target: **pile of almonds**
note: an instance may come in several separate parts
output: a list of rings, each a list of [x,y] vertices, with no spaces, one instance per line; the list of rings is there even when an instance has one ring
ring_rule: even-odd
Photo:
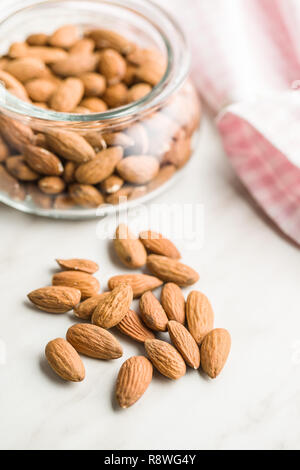
[[[199,104],[193,88],[189,82],[160,108],[127,121],[111,124],[93,122],[90,130],[70,130],[60,126],[47,127],[33,122],[29,125],[0,113],[0,189],[16,200],[23,201],[27,199],[42,209],[71,209],[78,206],[85,208],[95,208],[105,203],[118,204],[121,197],[131,201],[154,190],[165,182],[190,159],[191,151],[191,139],[198,126],[200,117]],[[141,48],[117,32],[97,28],[82,35],[75,25],[65,25],[51,35],[41,34],[30,35],[25,42],[12,43],[6,55],[0,58],[0,80],[9,92],[32,105],[59,112],[81,114],[101,113],[145,98],[160,81],[166,71],[166,60],[158,50]]]
[[[146,265],[151,274],[126,274],[115,276],[109,279],[108,284],[110,291],[99,293],[100,286],[98,281],[93,275],[98,269],[98,265],[92,261],[79,259],[56,260],[63,271],[54,275],[52,285],[32,292],[28,296],[31,302],[40,309],[52,313],[64,313],[73,309],[76,316],[83,321],[88,321],[92,323],[78,323],[68,329],[66,339],[58,338],[48,342],[45,352],[47,360],[54,371],[64,380],[78,382],[85,378],[85,369],[79,354],[104,360],[118,359],[123,355],[122,347],[118,341],[108,330],[115,327],[121,332],[136,341],[144,344],[148,359],[143,356],[135,356],[125,361],[119,372],[116,387],[116,398],[121,408],[126,408],[134,404],[144,393],[152,380],[153,366],[162,374],[170,379],[180,379],[186,372],[186,365],[197,370],[201,366],[202,370],[212,378],[217,377],[223,368],[230,352],[231,342],[230,334],[224,329],[214,329],[214,315],[210,302],[204,294],[198,291],[192,291],[185,302],[181,287],[189,286],[198,281],[199,275],[193,269],[179,262],[180,254],[172,242],[161,235],[152,231],[142,232],[138,238],[133,235],[126,225],[122,224],[117,228],[114,243],[116,254],[126,266],[132,268],[140,268]],[[155,338],[155,333],[168,331],[172,344]],[[130,308],[133,298],[139,298],[140,315]],[[160,301],[155,297],[152,291],[163,285]]]

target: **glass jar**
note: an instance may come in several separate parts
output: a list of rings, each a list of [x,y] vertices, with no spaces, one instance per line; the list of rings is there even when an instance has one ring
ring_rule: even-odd
[[[189,78],[190,59],[185,38],[175,21],[162,9],[150,1],[60,0],[34,1],[21,1],[22,8],[15,11],[0,23],[0,53],[5,55],[12,43],[25,40],[28,35],[41,32],[49,34],[64,24],[78,25],[82,33],[100,27],[118,32],[143,48],[159,50],[166,60],[166,70],[164,76],[148,95],[134,102],[105,112],[84,114],[62,113],[39,107],[21,100],[0,86],[0,197],[0,201],[21,211],[49,217],[78,219],[98,216],[143,202],[156,195],[174,181],[182,172],[193,152],[198,132],[201,114],[199,99]],[[27,145],[38,147],[42,159],[43,149],[50,150],[58,156],[64,168],[61,177],[63,183],[54,195],[41,191],[39,182],[40,174],[31,180],[25,175],[16,175],[11,157],[22,156]],[[92,184],[87,184],[77,177],[79,164],[69,159],[71,152],[77,152],[83,141],[94,154],[94,159],[104,149],[114,147],[122,148],[122,171],[119,165],[103,180],[92,179]]]

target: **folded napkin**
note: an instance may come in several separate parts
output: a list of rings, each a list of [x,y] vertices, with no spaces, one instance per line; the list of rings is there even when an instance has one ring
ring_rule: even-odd
[[[192,47],[194,81],[204,98],[216,114],[216,122],[222,138],[226,152],[237,174],[261,207],[285,234],[300,245],[300,36],[300,0],[165,0],[161,3],[174,13],[189,35]]]

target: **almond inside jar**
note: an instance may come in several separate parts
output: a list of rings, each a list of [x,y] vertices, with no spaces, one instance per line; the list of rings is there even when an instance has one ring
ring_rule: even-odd
[[[30,203],[42,209],[67,210],[78,207],[85,208],[95,208],[105,204],[117,204],[142,197],[166,183],[176,172],[186,164],[192,154],[192,138],[199,125],[200,117],[199,101],[191,82],[187,81],[180,90],[158,109],[139,118],[126,125],[115,126],[108,130],[71,131],[61,127],[37,130],[7,116],[0,109],[0,191],[19,201],[30,200]],[[117,32],[105,29],[93,29],[82,34],[76,25],[64,25],[51,34],[33,33],[23,42],[12,43],[8,51],[0,60],[0,79],[7,91],[24,101],[38,107],[60,113],[85,114],[101,113],[145,99],[162,80],[166,72],[167,62],[160,50],[153,48],[143,48]]]

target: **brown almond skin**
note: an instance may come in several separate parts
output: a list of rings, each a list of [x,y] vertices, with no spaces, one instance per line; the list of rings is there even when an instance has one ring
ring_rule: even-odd
[[[197,272],[191,268],[183,264],[176,260],[162,256],[156,255],[149,255],[147,259],[147,266],[151,273],[166,282],[172,282],[182,287],[189,286],[195,283],[199,280],[199,276]]]
[[[71,197],[65,194],[61,194],[56,196],[53,204],[53,208],[59,210],[66,210],[74,208],[75,205],[74,202]]]
[[[96,55],[91,53],[73,53],[69,54],[67,58],[58,61],[51,65],[52,71],[57,75],[61,77],[78,77],[84,73],[94,72],[96,70],[98,59]]]
[[[157,370],[163,375],[171,379],[176,380],[182,377],[186,372],[186,366],[184,361],[182,357],[179,353],[173,346],[166,342],[156,339],[151,340],[146,340],[145,345],[146,351],[152,363]]]
[[[143,274],[126,274],[124,275],[118,275],[113,277],[109,279],[108,283],[109,289],[113,289],[117,286],[123,283],[127,283],[132,287],[133,293],[133,298],[138,298],[145,292],[149,290],[154,290],[162,285],[162,281],[156,277]]]
[[[38,186],[41,191],[46,194],[51,195],[55,195],[59,194],[63,192],[65,188],[65,183],[63,179],[59,177],[53,176],[48,176],[50,177],[45,177],[40,179],[38,183]]]
[[[138,401],[145,392],[151,382],[153,374],[153,368],[151,362],[143,356],[135,356],[128,359],[122,366],[118,375],[116,389],[116,398],[121,408],[128,408]]]
[[[55,286],[51,286],[39,289],[38,289],[28,294],[29,300],[37,307],[45,312],[62,314],[72,310],[75,306],[79,304],[81,297],[81,292],[77,289],[71,287]]]
[[[124,183],[124,181],[119,177],[115,175],[111,175],[102,182],[101,187],[101,188],[103,192],[108,194],[112,194],[120,190],[122,187]]]
[[[116,166],[123,156],[123,151],[122,147],[112,147],[101,151],[96,154],[96,158],[89,162],[81,165],[76,169],[75,176],[77,181],[82,184],[98,184],[104,180],[108,177],[113,173]]]
[[[137,268],[141,267],[145,265],[147,260],[147,254],[145,249],[141,241],[132,234],[129,229],[125,224],[120,224],[116,230],[114,242],[114,247],[117,255],[124,265],[130,268]]]
[[[27,43],[31,46],[43,46],[47,45],[48,41],[48,35],[44,33],[36,33],[29,35],[26,40]]]
[[[99,72],[106,78],[108,85],[113,85],[119,82],[125,77],[126,71],[127,66],[125,61],[121,54],[119,54],[116,50],[112,49],[107,49],[102,52],[100,57],[99,68]]]
[[[90,54],[94,51],[95,47],[95,43],[92,39],[88,38],[83,38],[76,41],[76,43],[70,48],[69,52],[70,54],[79,55],[83,55]]]
[[[8,144],[10,144],[13,148],[18,150],[22,153],[24,146],[32,143],[34,139],[34,134],[31,128],[18,121],[10,119],[3,115],[0,115],[0,132],[3,137]]]
[[[98,97],[102,95],[105,91],[106,87],[106,81],[104,77],[100,74],[92,72],[91,73],[87,73],[80,76],[80,78],[84,84],[85,94],[86,97]]]
[[[4,141],[0,135],[0,163],[4,162],[9,155],[9,149],[5,142]]]
[[[49,40],[49,44],[53,47],[58,47],[68,49],[71,47],[78,41],[79,37],[79,32],[77,26],[73,25],[64,25],[58,29],[50,36]]]
[[[27,186],[26,191],[27,189],[27,193],[31,198],[32,202],[37,206],[43,209],[50,209],[52,206],[53,201],[51,196],[46,194],[41,191],[37,185],[33,183],[29,183]]]
[[[46,139],[46,143],[50,150],[51,150],[56,154],[68,160],[72,161],[76,163],[84,163],[89,161],[95,158],[95,152],[91,145],[81,136],[77,133],[68,131],[58,130],[51,130],[45,135]]]
[[[156,189],[161,186],[168,181],[169,181],[176,171],[176,167],[172,164],[168,164],[168,165],[161,167],[157,175],[147,186],[148,192],[154,191]]]
[[[117,326],[118,330],[124,334],[130,337],[136,341],[143,343],[148,339],[154,339],[155,337],[153,333],[145,326],[136,312],[130,309],[129,312],[125,316],[121,322]]]
[[[152,88],[150,85],[144,83],[140,83],[140,84],[133,85],[128,91],[127,96],[127,101],[128,103],[140,100],[146,96],[151,92]]]
[[[56,260],[60,267],[67,270],[71,270],[84,272],[89,274],[93,274],[97,272],[99,269],[99,265],[93,261],[84,259],[72,258],[74,259],[69,259],[65,260],[61,259],[56,259]]]
[[[56,90],[57,86],[52,80],[44,79],[35,79],[26,83],[25,87],[28,94],[31,99],[36,102],[48,102],[48,101]]]
[[[97,306],[93,313],[92,318],[92,323],[103,328],[110,328],[120,323],[129,310],[132,302],[133,296],[132,288],[127,284],[121,284],[113,289],[111,293]]]
[[[168,283],[164,285],[161,294],[161,303],[166,313],[169,320],[174,320],[182,324],[186,323],[185,322],[185,300],[182,291],[179,286],[173,283]]]
[[[151,329],[155,331],[166,331],[167,329],[168,319],[166,314],[162,306],[151,291],[148,291],[143,294],[140,300],[140,304],[139,304],[142,317],[145,324]]]
[[[84,380],[85,376],[85,369],[83,363],[80,358],[78,354],[71,344],[70,344],[65,340],[61,338],[57,338],[57,339],[50,341],[47,345],[45,349],[45,354],[48,362],[52,369],[63,379],[67,381],[80,382]]]
[[[113,108],[122,106],[126,103],[128,90],[126,85],[122,82],[118,83],[114,84],[116,85],[111,85],[107,87],[105,92],[102,97],[102,98],[110,108]]]
[[[92,297],[91,297],[86,300],[78,305],[78,306],[74,308],[74,314],[75,316],[84,320],[89,320],[92,316],[93,313],[95,309],[110,293],[111,292],[105,292]]]
[[[38,173],[42,175],[53,176],[59,176],[64,172],[64,168],[60,160],[56,155],[49,151],[41,147],[40,147],[30,144],[24,147],[24,159],[31,169]]]
[[[23,57],[25,58],[16,59],[11,61],[6,65],[5,70],[16,78],[21,82],[24,83],[30,80],[37,78],[41,78],[46,71],[46,67],[43,61],[39,59],[30,57]]]
[[[9,157],[6,161],[6,165],[8,172],[18,179],[22,181],[34,181],[38,179],[38,174],[29,167],[26,163],[23,157],[24,156],[11,156],[13,157]]]
[[[152,180],[157,174],[160,168],[158,160],[155,158],[150,156],[146,156],[131,156],[121,160],[117,166],[117,170],[120,176],[126,181],[130,183],[137,184],[145,184]]]
[[[219,375],[223,368],[227,360],[231,347],[231,339],[230,335],[228,331],[224,329],[215,329],[208,333],[205,337],[202,343],[201,348],[201,366],[205,373],[207,373],[210,377],[214,379]]]
[[[210,302],[206,296],[202,293],[198,291],[192,291],[188,296],[186,304],[186,315],[188,327],[189,330],[192,335],[197,343],[197,344],[201,344],[204,337],[213,329],[214,325],[214,313]]]
[[[123,356],[123,352],[122,347],[115,337],[108,331],[95,325],[87,324],[76,324],[69,328],[66,335],[67,340],[76,350],[79,353],[89,357],[106,360],[117,359]]]
[[[0,78],[1,82],[3,82],[7,90],[16,95],[21,99],[25,101],[29,101],[29,99],[27,91],[23,84],[13,76],[3,70],[0,70]]]
[[[130,53],[134,49],[135,45],[128,40],[128,39],[116,32],[104,29],[95,29],[89,33],[89,37],[95,41],[97,47],[102,49],[103,48],[111,48],[116,50],[123,55]]]
[[[84,94],[84,86],[82,82],[79,78],[68,78],[58,86],[56,90],[53,94],[50,101],[50,107],[56,111],[68,113],[72,111],[81,101]]]
[[[181,257],[180,253],[176,247],[171,241],[166,238],[161,234],[150,230],[139,233],[141,241],[144,245],[147,250],[148,251],[155,254],[164,256],[175,259],[180,259]]]
[[[95,187],[91,185],[77,184],[73,184],[69,186],[69,194],[76,204],[83,207],[94,208],[98,207],[104,203],[104,199],[101,193]]]
[[[81,291],[82,299],[86,299],[93,296],[98,294],[100,287],[99,281],[94,277],[89,274],[77,271],[63,271],[65,272],[58,273],[53,276],[52,284],[55,286],[64,286],[73,287]]]
[[[106,112],[108,108],[106,103],[101,99],[97,97],[87,97],[82,101],[80,105],[85,108],[89,110],[92,113],[101,113]]]
[[[186,328],[182,324],[175,321],[169,321],[168,324],[168,330],[172,343],[181,354],[185,361],[187,365],[197,370],[200,366],[200,353],[199,348],[196,342],[192,336]]]

